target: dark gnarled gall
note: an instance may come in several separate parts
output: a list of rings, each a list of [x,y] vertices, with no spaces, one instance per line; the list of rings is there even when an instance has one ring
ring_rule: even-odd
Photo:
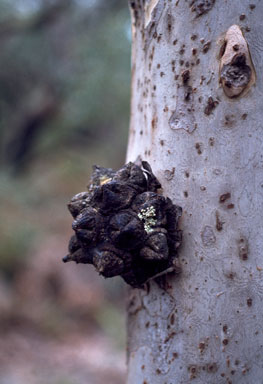
[[[178,222],[182,212],[181,208],[173,204],[171,200],[158,193],[161,186],[159,182],[152,172],[150,165],[143,161],[141,167],[131,162],[115,172],[111,169],[94,166],[91,182],[87,192],[82,192],[74,196],[68,204],[68,208],[74,219],[72,226],[75,233],[71,238],[69,244],[69,254],[63,258],[64,262],[73,261],[80,263],[93,264],[97,271],[105,277],[111,277],[119,275],[130,285],[134,287],[139,287],[151,278],[174,269],[177,256],[177,250],[181,243],[182,234],[178,227]]]

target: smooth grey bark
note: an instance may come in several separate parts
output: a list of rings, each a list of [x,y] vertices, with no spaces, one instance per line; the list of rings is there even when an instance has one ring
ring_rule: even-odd
[[[152,281],[143,289],[131,290],[128,309],[128,384],[184,384],[188,383],[207,384],[263,384],[263,218],[263,142],[262,137],[263,121],[262,117],[263,67],[263,2],[259,0],[237,2],[232,0],[196,0],[192,1],[182,0],[136,0],[130,1],[133,23],[131,121],[127,160],[135,161],[138,156],[150,162],[154,172],[162,183],[164,194],[183,208],[181,227],[183,231],[183,244],[179,252],[180,274],[167,276],[160,281]],[[233,24],[239,26],[249,47],[256,74],[255,83],[237,98],[228,98],[219,82],[220,57],[225,34]]]

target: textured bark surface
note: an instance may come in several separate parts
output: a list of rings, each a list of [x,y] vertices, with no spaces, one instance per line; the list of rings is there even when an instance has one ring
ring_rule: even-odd
[[[136,0],[130,1],[133,23],[132,90],[130,135],[127,160],[134,161],[139,156],[150,163],[164,190],[164,194],[184,209],[180,227],[184,230],[183,243],[179,255],[182,271],[179,276],[167,276],[161,280],[152,282],[144,289],[131,290],[128,311],[129,344],[128,384],[184,384],[188,383],[207,384],[263,384],[263,333],[262,329],[263,309],[263,222],[262,218],[263,204],[262,75],[263,59],[263,2],[259,0],[237,2],[229,0],[221,1],[154,0],[150,1]],[[224,52],[224,36],[232,25],[239,26],[248,45],[256,75],[254,84],[238,97],[231,98],[226,95],[219,81],[220,60]],[[234,68],[230,75],[239,76],[240,63],[235,62],[239,68]]]

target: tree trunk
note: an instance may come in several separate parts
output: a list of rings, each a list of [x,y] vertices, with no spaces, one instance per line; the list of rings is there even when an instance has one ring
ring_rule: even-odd
[[[166,276],[162,280],[152,281],[143,289],[131,289],[128,310],[128,384],[218,384],[222,383],[263,384],[263,335],[262,330],[263,308],[263,222],[262,217],[263,203],[262,98],[263,84],[262,71],[263,61],[263,2],[259,0],[247,1],[191,0],[130,0],[133,24],[132,89],[130,134],[127,159],[134,162],[138,156],[150,163],[163,188],[163,193],[184,209],[181,224],[183,243],[179,252],[180,274]]]

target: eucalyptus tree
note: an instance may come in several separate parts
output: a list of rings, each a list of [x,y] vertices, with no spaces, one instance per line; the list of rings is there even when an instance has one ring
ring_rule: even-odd
[[[178,266],[180,273],[174,273],[150,282],[142,289],[131,289],[128,308],[128,384],[236,383],[241,384],[262,383],[263,359],[263,338],[262,329],[263,307],[262,211],[263,202],[262,102],[263,80],[261,73],[263,64],[263,3],[259,0],[236,2],[228,0],[129,0],[132,18],[132,92],[130,130],[127,160],[134,161],[139,157],[151,164],[154,173],[162,183],[163,193],[184,209],[180,227],[183,231],[183,243],[179,251]]]

